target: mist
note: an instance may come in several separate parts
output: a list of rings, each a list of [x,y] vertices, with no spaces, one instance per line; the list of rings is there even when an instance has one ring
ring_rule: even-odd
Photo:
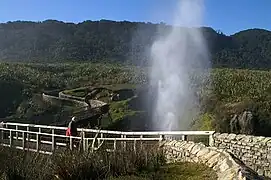
[[[150,77],[151,91],[155,96],[155,101],[152,108],[152,129],[159,130],[165,130],[169,131],[174,130],[187,130],[192,122],[197,118],[200,112],[200,103],[197,94],[202,82],[209,78],[209,70],[210,64],[207,47],[200,26],[202,26],[204,7],[203,1],[199,0],[180,0],[172,19],[174,23],[170,30],[160,29],[158,34],[150,49],[150,62],[151,66],[149,74]],[[193,80],[190,78],[191,74],[198,76],[198,80]]]

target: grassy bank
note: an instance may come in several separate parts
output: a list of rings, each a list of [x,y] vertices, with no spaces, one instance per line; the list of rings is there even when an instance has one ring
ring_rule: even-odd
[[[46,180],[59,179],[64,180],[89,179],[113,179],[117,180],[124,179],[130,180],[137,179],[159,179],[163,180],[176,179],[215,179],[216,175],[212,169],[200,164],[187,163],[165,164],[165,161],[163,153],[155,148],[144,148],[144,150],[139,149],[135,152],[131,150],[123,151],[119,151],[115,153],[108,153],[102,150],[93,153],[83,153],[67,151],[65,152],[60,152],[51,156],[32,153],[24,153],[21,151],[3,148],[0,149],[0,173],[2,179],[5,178],[9,180],[17,179],[32,180]]]
[[[89,63],[28,64],[20,63],[0,63],[0,93],[1,99],[0,112],[0,116],[3,117],[16,113],[20,115],[25,115],[25,119],[31,119],[30,117],[41,109],[48,108],[39,106],[37,100],[33,98],[33,94],[38,93],[45,89],[71,89],[80,87],[97,86],[108,84],[108,88],[114,89],[115,84],[144,84],[148,81],[147,72],[147,68],[141,68],[133,66],[125,66],[113,64]],[[256,134],[258,135],[271,136],[269,129],[271,126],[271,87],[270,83],[271,75],[270,71],[247,70],[233,69],[212,69],[210,73],[210,78],[203,81],[198,81],[202,79],[202,75],[190,71],[191,84],[195,86],[200,99],[201,109],[203,114],[202,118],[204,122],[197,123],[200,127],[198,128],[207,130],[214,129],[221,132],[228,132],[229,121],[232,115],[249,109],[257,119]],[[116,112],[114,116],[117,117],[122,113],[122,106],[119,111],[115,109],[110,111]],[[25,105],[26,103],[25,111],[18,111],[18,108]],[[119,104],[125,104],[126,102],[112,104],[112,107],[119,107]],[[78,91],[80,97],[86,94]],[[202,86],[196,86],[200,82]],[[210,82],[213,85],[209,86]]]

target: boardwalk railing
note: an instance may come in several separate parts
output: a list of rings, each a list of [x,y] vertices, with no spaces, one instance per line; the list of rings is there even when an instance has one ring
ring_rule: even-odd
[[[65,134],[67,127],[52,126],[29,124],[15,123],[11,123],[7,122],[2,124],[4,127],[0,128],[1,135],[1,145],[29,151],[31,151],[48,154],[52,154],[55,150],[63,148],[68,148],[73,149],[75,144],[84,150],[95,150],[99,149],[102,145],[107,147],[107,150],[114,151],[119,148],[125,148],[128,144],[132,145],[135,150],[138,145],[141,146],[146,143],[150,143],[151,146],[154,143],[160,142],[164,140],[170,140],[177,139],[188,140],[188,137],[203,136],[210,146],[213,142],[212,134],[213,135],[215,131],[177,131],[155,132],[132,132],[112,131],[92,129],[88,129],[78,128],[78,134],[81,136],[66,136]]]

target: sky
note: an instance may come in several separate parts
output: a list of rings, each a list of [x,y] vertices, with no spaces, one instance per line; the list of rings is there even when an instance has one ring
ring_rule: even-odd
[[[164,22],[168,24],[172,23],[171,18],[178,0],[76,0],[0,0],[0,22],[14,21],[18,20],[37,21],[42,21],[48,19],[53,19],[68,22],[73,22],[77,23],[87,20],[97,20],[104,19],[120,21],[126,20],[129,21],[151,22],[155,23]],[[240,31],[252,28],[259,28],[271,30],[271,0],[204,0],[204,8],[203,25],[206,26],[211,27],[216,30],[219,30],[228,35],[230,35]]]

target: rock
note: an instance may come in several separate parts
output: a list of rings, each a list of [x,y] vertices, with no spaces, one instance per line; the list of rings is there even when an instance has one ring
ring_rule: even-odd
[[[222,173],[218,173],[218,180],[232,180],[237,179],[236,176],[237,176],[235,171],[233,169],[229,169],[227,170]]]
[[[227,170],[233,166],[233,164],[230,160],[229,158],[226,158],[223,160],[215,166],[214,167],[215,170],[220,170],[218,171],[223,172]]]
[[[228,134],[227,133],[223,133],[221,134],[216,138],[218,138],[222,140],[226,139],[227,137],[228,139]]]
[[[252,113],[253,112],[247,111],[242,112],[244,113],[237,115],[236,113],[230,121],[230,127],[231,133],[242,134],[252,134],[254,133],[255,119]]]
[[[237,135],[235,134],[229,134],[228,137],[229,140],[234,140],[235,139]]]
[[[236,113],[230,121],[230,127],[231,133],[238,133],[240,131],[240,127],[238,119],[238,115],[237,117]]]
[[[239,120],[239,123],[241,128],[240,133],[243,134],[252,134],[254,131],[254,121],[252,113],[249,111],[244,111],[242,115]]]
[[[268,154],[267,157],[268,161],[269,159],[271,163],[271,154]]]
[[[260,152],[257,148],[254,152],[253,147],[245,147],[241,145],[231,144],[231,141],[222,143],[226,150],[219,149],[215,147],[206,147],[205,145],[191,142],[181,141],[174,141],[174,143],[167,142],[164,146],[166,149],[167,153],[171,153],[171,156],[167,155],[169,162],[183,161],[184,162],[198,162],[203,163],[212,168],[216,171],[219,180],[230,179],[258,179],[258,176],[256,172],[244,165],[244,161],[248,165],[255,165],[254,169],[261,169],[257,172],[261,173],[268,174],[268,169],[269,163],[260,159],[252,163],[252,159],[260,155],[256,152]],[[228,153],[228,149],[232,149],[232,153],[237,154],[243,161],[231,155]],[[215,138],[227,138],[231,135],[225,134],[221,134]],[[250,142],[251,137],[252,138],[252,142],[254,137],[250,136],[250,137],[244,137],[246,141]],[[230,138],[234,139],[234,134]],[[243,137],[241,141],[243,142]]]
[[[261,140],[261,143],[265,145],[268,143],[271,143],[271,137],[263,137],[265,138]]]
[[[251,143],[253,140],[253,136],[245,136],[242,140],[242,142],[247,143]]]
[[[192,152],[190,153],[196,155],[201,149],[206,148],[205,146],[200,144],[196,144],[190,152]]]
[[[204,148],[200,150],[196,155],[199,156],[204,156],[202,155],[206,154],[210,152],[210,149],[206,148]]]
[[[212,135],[214,136],[212,137],[217,137],[222,133],[216,133]]]
[[[210,151],[207,153],[203,155],[202,154],[202,159],[205,159],[207,161],[212,157],[220,153],[217,152],[215,151],[210,150],[212,151]]]
[[[191,151],[194,147],[194,146],[197,144],[193,143],[191,144],[187,147],[187,149],[190,153]]]
[[[247,136],[243,134],[239,134],[236,136],[236,140],[239,141],[246,137]]]

